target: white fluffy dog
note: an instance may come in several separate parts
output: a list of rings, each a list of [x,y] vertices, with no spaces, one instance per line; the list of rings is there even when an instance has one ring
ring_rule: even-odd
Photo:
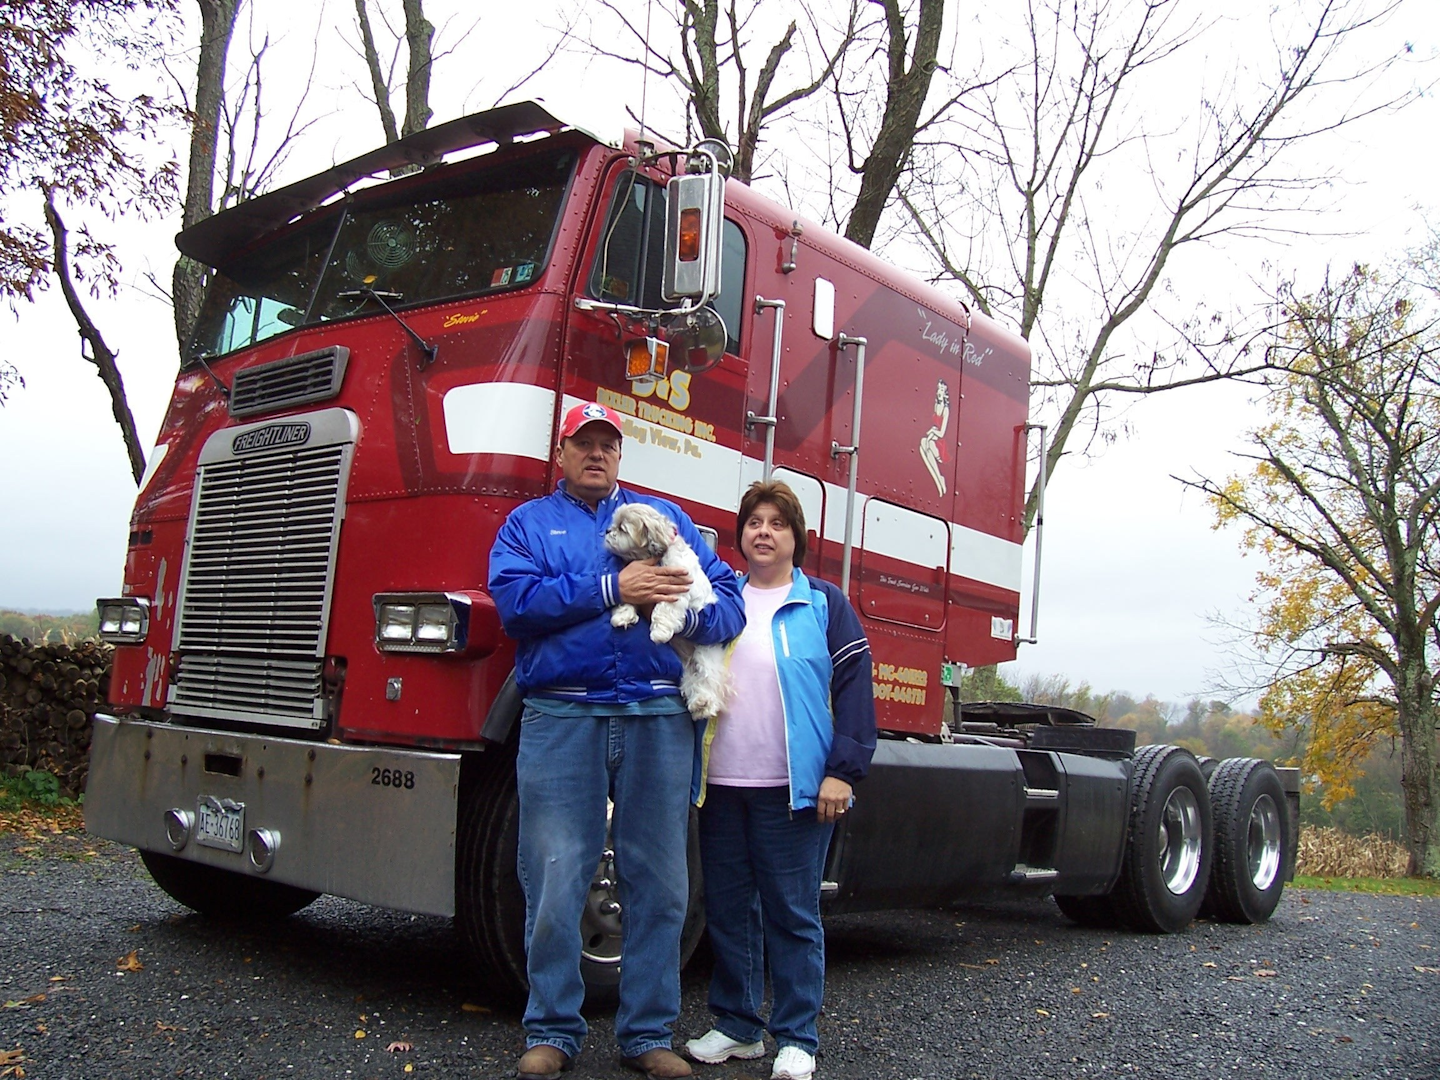
[[[675,526],[663,513],[646,504],[633,503],[618,507],[606,532],[605,545],[614,554],[627,561],[656,558],[663,567],[679,567],[689,574],[691,583],[687,594],[674,601],[655,604],[650,621],[650,638],[657,643],[669,643],[681,657],[684,670],[680,690],[690,712],[697,719],[711,719],[719,714],[726,700],[726,677],[723,646],[697,645],[675,636],[684,624],[687,612],[716,602],[715,592],[694,551],[679,535]],[[640,620],[634,605],[622,603],[613,608],[611,622],[617,629],[632,626]]]

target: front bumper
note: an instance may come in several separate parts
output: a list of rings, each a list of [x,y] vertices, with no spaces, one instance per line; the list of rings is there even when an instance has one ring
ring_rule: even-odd
[[[387,908],[444,916],[453,916],[456,815],[461,756],[367,746],[350,746],[184,727],[96,715],[85,804],[86,829],[97,835],[133,846]],[[191,837],[178,847],[165,825],[170,809],[194,814],[201,799],[243,806],[244,834],[240,852],[203,846]],[[253,831],[261,830],[273,856],[264,870],[255,868]]]

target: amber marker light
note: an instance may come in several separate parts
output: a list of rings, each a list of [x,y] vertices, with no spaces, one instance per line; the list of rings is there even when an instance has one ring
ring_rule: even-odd
[[[631,381],[648,378],[660,379],[665,377],[668,354],[668,344],[655,338],[637,338],[625,343],[626,361],[626,378]]]
[[[697,208],[685,208],[680,211],[678,256],[681,261],[690,262],[699,259],[701,242],[701,211]]]

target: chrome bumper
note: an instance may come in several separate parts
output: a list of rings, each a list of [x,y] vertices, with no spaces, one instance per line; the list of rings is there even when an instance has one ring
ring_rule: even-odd
[[[84,808],[87,831],[133,846],[387,908],[444,916],[453,915],[456,814],[461,759],[459,755],[334,744],[191,728],[96,715]],[[243,848],[239,852],[202,846],[175,823],[193,817],[202,798],[244,806]]]

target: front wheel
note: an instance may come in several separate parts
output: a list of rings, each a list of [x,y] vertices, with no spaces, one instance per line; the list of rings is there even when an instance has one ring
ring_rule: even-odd
[[[524,937],[525,899],[517,874],[519,812],[515,772],[514,747],[487,751],[464,786],[457,839],[456,912],[457,924],[477,966],[488,977],[498,999],[515,1004],[523,1002],[528,992]],[[623,910],[619,901],[617,878],[607,834],[607,846],[591,882],[581,920],[581,971],[588,995],[602,999],[613,997],[618,986],[622,955]],[[687,844],[688,906],[681,940],[680,965],[687,963],[704,933],[703,886],[700,871],[697,814],[691,809]]]
[[[1195,756],[1183,748],[1166,745],[1152,745],[1139,748],[1134,754],[1129,827],[1126,851],[1119,880],[1111,894],[1121,919],[1136,930],[1159,933],[1177,933],[1194,919],[1205,896],[1210,870],[1213,830],[1211,806],[1206,782]]]
[[[1214,814],[1215,858],[1206,899],[1208,909],[1223,922],[1253,924],[1267,920],[1278,906],[1284,886],[1285,846],[1288,833],[1284,820],[1285,794],[1279,777],[1271,763],[1255,758],[1233,758],[1219,763],[1208,785]]]
[[[141,858],[156,884],[179,903],[205,915],[231,919],[260,920],[285,917],[302,909],[319,897],[319,893],[240,872],[231,871],[157,852],[140,850]]]

